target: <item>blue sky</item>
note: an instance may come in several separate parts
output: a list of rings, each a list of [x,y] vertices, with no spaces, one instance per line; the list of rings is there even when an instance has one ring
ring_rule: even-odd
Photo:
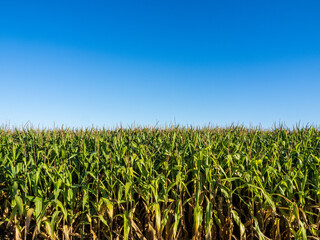
[[[0,1],[0,123],[21,126],[28,122],[41,127],[52,127],[54,123],[71,127],[91,126],[106,127],[139,125],[172,124],[203,126],[209,124],[223,126],[232,124],[261,125],[266,128],[272,127],[274,123],[285,122],[289,127],[298,123],[319,125],[320,115],[319,101],[320,76],[320,1],[200,1],[121,1],[81,1],[13,1]]]

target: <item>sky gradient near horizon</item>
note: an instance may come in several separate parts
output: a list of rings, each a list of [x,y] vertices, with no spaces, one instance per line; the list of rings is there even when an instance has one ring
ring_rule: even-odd
[[[0,1],[0,123],[18,126],[28,123],[42,127],[63,126],[74,127],[105,127],[141,125],[146,126],[172,124],[204,126],[209,124],[223,126],[232,124],[257,125],[267,128],[276,123],[283,122],[290,127],[298,123],[320,125],[320,91],[320,1],[273,1],[202,1],[143,1],[63,0],[49,1]]]

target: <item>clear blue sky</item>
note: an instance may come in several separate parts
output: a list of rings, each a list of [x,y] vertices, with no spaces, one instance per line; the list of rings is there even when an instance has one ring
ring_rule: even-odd
[[[10,123],[19,126],[29,121],[35,126],[50,127],[54,124],[72,127],[88,126],[113,127],[121,123],[125,126],[134,124],[138,125],[191,124],[200,126],[208,124],[224,126],[232,123],[270,127],[276,122],[285,122],[289,127],[298,122],[320,125],[320,0],[288,1],[238,1],[234,0],[214,1],[146,1],[109,1],[105,0],[87,1],[80,0],[30,1],[1,0],[0,7],[0,124]]]

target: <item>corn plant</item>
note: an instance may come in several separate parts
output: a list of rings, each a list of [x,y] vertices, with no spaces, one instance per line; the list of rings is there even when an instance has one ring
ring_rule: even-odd
[[[280,126],[271,130],[251,129],[239,126],[233,126],[226,128],[185,128],[173,127],[169,128],[99,129],[16,129],[0,128],[0,239],[65,239],[160,239],[318,239],[320,235],[319,227],[320,217],[320,131],[313,127],[296,128],[290,129]]]

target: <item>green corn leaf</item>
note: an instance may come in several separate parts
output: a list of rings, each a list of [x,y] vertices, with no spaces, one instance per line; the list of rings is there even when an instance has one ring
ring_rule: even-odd
[[[232,210],[232,215],[235,221],[236,222],[240,229],[240,239],[245,239],[245,227],[243,223],[242,223],[240,218],[237,212],[238,211]]]

